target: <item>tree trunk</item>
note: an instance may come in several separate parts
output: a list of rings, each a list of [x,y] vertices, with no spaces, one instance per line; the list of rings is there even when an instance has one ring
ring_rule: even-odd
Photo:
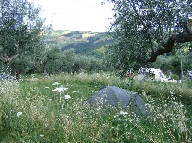
[[[156,51],[154,50],[151,54],[150,58],[148,62],[155,62],[157,58],[157,56],[162,55],[165,53],[167,53],[172,52],[175,43],[180,43],[191,42],[192,40],[192,23],[187,23],[187,22],[183,24],[183,32],[173,35],[172,36],[168,38],[168,40],[159,45],[158,49]]]

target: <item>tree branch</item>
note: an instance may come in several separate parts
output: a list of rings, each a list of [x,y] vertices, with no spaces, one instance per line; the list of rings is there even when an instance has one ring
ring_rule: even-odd
[[[165,53],[173,52],[171,51],[174,49],[174,45],[175,43],[179,43],[192,42],[192,23],[184,23],[183,26],[183,32],[173,35],[170,37],[169,37],[167,41],[162,43],[156,51],[152,52],[150,58],[148,62],[155,62],[157,58],[157,56],[162,55]]]
[[[6,52],[5,54],[4,52],[4,55],[0,55],[0,61],[1,59],[4,63],[8,63],[11,62],[15,57],[16,59],[19,54],[16,54],[11,57],[8,57]],[[19,47],[18,44],[15,44],[15,45],[17,52],[18,53],[19,53],[18,51]]]
[[[8,57],[7,54],[3,54],[5,55],[0,55],[0,60],[1,60],[6,63],[12,62],[10,61],[15,58],[20,54],[17,54],[11,57]]]

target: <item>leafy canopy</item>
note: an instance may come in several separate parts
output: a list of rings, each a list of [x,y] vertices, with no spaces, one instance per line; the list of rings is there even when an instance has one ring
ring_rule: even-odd
[[[115,41],[116,41],[114,45],[109,48],[109,55],[115,66],[117,66],[119,62],[123,67],[128,66],[138,66],[152,62],[156,61],[157,56],[162,54],[171,52],[174,48],[175,43],[183,43],[192,41],[192,23],[191,19],[192,13],[192,4],[190,0],[143,0],[145,1],[137,0],[107,0],[114,4],[114,21],[111,25],[110,30],[111,35]]]
[[[40,8],[35,8],[34,5],[26,0],[1,0],[0,3],[0,58],[1,62],[6,64],[7,63],[19,70],[21,70],[17,68],[23,68],[25,62],[25,66],[29,65],[29,60],[31,63],[35,62],[35,59],[41,50],[43,44],[42,42],[43,20],[40,16]]]

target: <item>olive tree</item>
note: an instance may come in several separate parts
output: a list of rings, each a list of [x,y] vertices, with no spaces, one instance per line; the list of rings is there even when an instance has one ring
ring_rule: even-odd
[[[119,67],[120,64],[123,68],[127,66],[132,67],[136,65],[139,66],[156,61],[158,55],[162,55],[166,53],[172,52],[174,48],[178,48],[180,46],[174,46],[178,43],[183,43],[192,41],[192,4],[191,0],[128,0],[107,0],[114,4],[113,12],[114,10],[114,22],[112,22],[109,32],[114,40],[115,41],[113,45],[109,47],[108,55],[114,66]]]
[[[40,12],[41,10],[38,6],[36,9],[33,3],[29,2],[26,0],[1,0],[0,3],[0,58],[1,62],[7,65],[8,65],[14,70],[18,72],[26,72],[31,69],[35,68],[35,64],[40,60],[40,54],[44,45],[42,41],[43,27],[43,20],[40,16]]]

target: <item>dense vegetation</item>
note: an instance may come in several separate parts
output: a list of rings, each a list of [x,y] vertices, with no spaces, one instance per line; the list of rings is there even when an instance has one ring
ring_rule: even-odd
[[[0,142],[4,143],[15,142],[131,142],[172,142],[176,143],[184,142],[188,143],[192,141],[192,98],[191,81],[186,81],[181,84],[178,82],[162,82],[147,80],[137,80],[136,75],[138,67],[148,64],[149,67],[160,68],[165,72],[169,70],[174,73],[174,78],[178,80],[181,78],[181,60],[185,71],[192,69],[191,52],[191,43],[185,43],[190,41],[192,32],[184,30],[191,30],[185,25],[190,23],[189,18],[191,14],[191,2],[187,1],[180,2],[176,1],[150,1],[108,0],[114,3],[115,19],[110,31],[105,33],[96,33],[85,31],[71,31],[55,30],[43,26],[43,19],[40,18],[40,9],[35,7],[26,0],[2,0],[0,3],[1,8],[0,17],[0,75],[16,75],[18,80],[8,80],[2,76],[0,82]],[[134,107],[131,103],[129,111],[119,110],[111,107],[109,111],[101,108],[90,108],[85,101],[102,86],[113,85],[129,90],[139,92],[152,112],[149,116],[145,117],[140,114],[135,114],[132,109]],[[136,69],[132,77],[128,77],[123,73],[132,68]],[[172,20],[183,20],[184,27],[180,27],[174,30],[178,23]],[[184,43],[186,44],[175,45],[175,43]],[[64,89],[59,92],[58,88]],[[165,15],[165,20],[161,18]],[[106,36],[108,34],[113,37]],[[124,75],[119,77],[116,75]],[[158,10],[153,11],[154,8]],[[178,38],[182,39],[180,42]]]
[[[41,9],[39,8],[35,8],[32,3],[31,3],[26,0],[3,0],[1,1],[0,2],[0,63],[1,67],[4,67],[5,69],[9,67],[15,72],[19,74],[20,73],[25,73],[40,63],[40,59],[43,51],[44,51],[44,44],[42,40],[43,23],[43,19],[39,16],[41,11]]]
[[[164,40],[180,32],[178,30],[185,32],[187,27],[181,27],[177,28],[180,20],[185,22],[183,24],[190,23],[190,2],[178,2],[166,1],[164,4],[163,1],[155,2],[148,1],[140,3],[137,1],[123,1],[113,0],[110,2],[114,3],[115,20],[111,27],[111,31],[100,33],[88,31],[74,31],[54,30],[43,26],[43,19],[39,17],[41,10],[40,8],[35,8],[32,3],[26,1],[11,1],[5,0],[1,2],[1,22],[0,51],[0,62],[2,69],[6,72],[11,69],[12,74],[41,73],[51,74],[64,72],[73,73],[83,71],[87,71],[116,70],[123,69],[124,72],[131,68],[138,70],[140,66],[146,66],[146,64],[150,67],[161,68],[164,72],[171,71],[178,77],[177,79],[181,78],[181,69],[180,64],[181,58],[180,49],[183,56],[182,58],[184,73],[188,70],[192,70],[191,57],[191,43],[185,43],[189,41],[182,42],[175,38],[175,43],[183,43],[185,44],[176,44],[172,50],[168,52],[158,52],[161,48],[155,47]],[[145,61],[150,61],[150,55],[157,55],[158,54],[168,53],[160,57],[155,57],[158,59],[152,64]],[[174,12],[173,16],[167,15],[164,20],[160,16],[171,12]],[[158,23],[160,24],[161,28],[156,28]],[[190,40],[190,33],[187,33],[188,36]],[[134,4],[139,7],[135,9]],[[182,9],[185,4],[186,8]],[[173,8],[177,8],[176,12]],[[157,12],[153,10],[157,8]],[[148,33],[150,36],[145,35]]]
[[[108,37],[106,32],[100,32],[82,31],[73,31],[55,30],[50,30],[47,33],[46,37],[45,35],[45,43],[46,43],[50,46],[56,44],[60,47],[62,51],[70,49],[73,49],[76,54],[82,54],[86,55],[97,54],[95,51],[95,50],[108,45],[112,43],[112,39],[111,39]]]
[[[48,76],[34,75],[23,78],[23,81],[17,82],[2,81],[0,85],[1,90],[0,95],[0,142],[77,142],[139,142],[173,142],[177,143],[184,142],[188,143],[191,142],[191,129],[192,125],[191,118],[191,100],[192,102],[191,94],[192,92],[190,88],[186,85],[169,84],[165,83],[139,81],[133,82],[128,79],[121,79],[115,76],[111,73],[102,73],[88,74],[84,73],[72,75],[67,73],[54,76]],[[110,110],[110,112],[105,112],[101,109],[90,109],[85,100],[99,90],[102,85],[114,85],[135,91],[139,91],[145,101],[151,109],[151,115],[147,117],[131,112],[131,107],[129,112],[123,110]],[[57,87],[63,87],[67,89],[63,92],[58,92],[52,91]],[[56,82],[60,83],[54,85]]]
[[[110,29],[111,35],[115,41],[114,45],[109,49],[109,56],[112,60],[111,64],[115,66],[121,66],[121,68],[125,69],[128,67],[137,68],[156,61],[157,57],[166,53],[174,52],[181,48],[182,49],[186,48],[191,49],[192,34],[191,23],[192,8],[192,4],[190,0],[174,0],[176,1],[170,0],[147,0],[143,1],[137,0],[107,0],[114,4],[114,21],[111,25]]]

